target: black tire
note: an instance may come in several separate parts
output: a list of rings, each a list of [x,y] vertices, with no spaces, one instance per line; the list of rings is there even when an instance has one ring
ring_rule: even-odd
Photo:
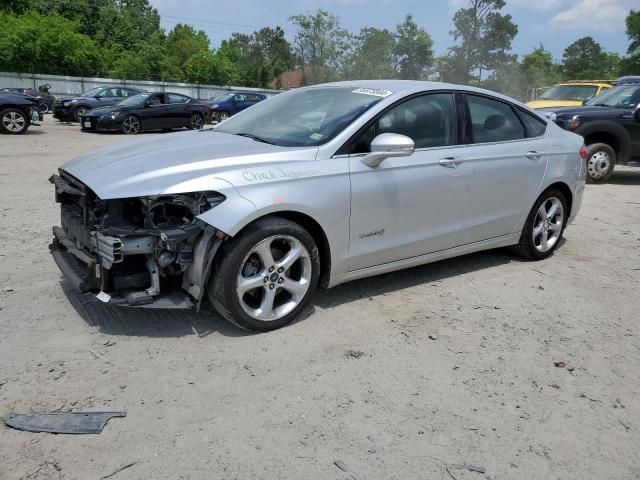
[[[189,124],[188,128],[194,130],[199,130],[203,128],[204,126],[204,120],[203,116],[197,113],[193,113],[190,118]]]
[[[88,107],[84,106],[79,106],[74,110],[73,115],[73,119],[77,122],[81,122],[81,118],[89,109]]]
[[[587,183],[598,184],[606,183],[614,172],[616,161],[616,154],[612,147],[603,143],[595,143],[587,147],[587,157],[586,161],[587,175]],[[603,167],[606,165],[606,169]]]
[[[142,132],[142,124],[138,116],[132,115],[127,115],[122,122],[122,132],[126,134],[131,135],[137,134]]]
[[[317,286],[320,272],[320,257],[315,241],[305,229],[296,223],[276,216],[271,216],[258,220],[249,226],[239,235],[230,240],[219,254],[208,284],[208,295],[214,307],[219,314],[240,328],[253,331],[268,331],[280,328],[291,322],[303,311],[310,301]],[[261,241],[275,236],[285,236],[292,237],[303,244],[309,254],[311,272],[309,280],[309,287],[299,303],[289,313],[275,320],[258,320],[247,314],[242,308],[236,286],[239,275],[250,253]]]
[[[225,111],[222,111],[218,113],[217,118],[219,122],[221,122],[229,118],[230,116],[229,112]]]
[[[13,134],[15,135],[24,134],[27,130],[30,124],[29,116],[21,109],[10,107],[0,111],[0,132],[7,134]]]
[[[518,255],[528,260],[542,260],[551,256],[558,247],[562,238],[568,217],[570,213],[567,208],[567,202],[564,194],[555,188],[552,188],[545,191],[538,199],[531,210],[528,216],[522,231],[520,239],[518,244],[512,247],[512,250]],[[563,213],[562,225],[557,239],[552,247],[548,250],[543,252],[539,250],[534,242],[534,224],[539,210],[544,202],[548,202],[554,198],[558,199],[562,205]]]
[[[39,106],[39,111],[44,114],[45,114],[49,112],[49,107],[48,105],[44,103],[40,103]]]

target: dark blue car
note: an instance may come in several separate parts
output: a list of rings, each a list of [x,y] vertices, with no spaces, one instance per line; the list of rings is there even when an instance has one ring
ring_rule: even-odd
[[[211,117],[212,121],[222,121],[239,112],[257,103],[266,99],[266,96],[262,94],[251,92],[232,92],[216,97],[207,102],[210,106],[211,112]]]

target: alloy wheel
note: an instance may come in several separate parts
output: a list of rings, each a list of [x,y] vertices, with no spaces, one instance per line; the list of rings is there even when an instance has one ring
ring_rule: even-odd
[[[3,116],[2,121],[4,127],[9,131],[17,133],[20,132],[26,128],[26,119],[23,115],[18,112],[14,111],[9,111]]]
[[[242,263],[237,278],[236,290],[240,305],[244,312],[252,318],[261,321],[271,321],[280,319],[295,309],[304,298],[310,286],[312,275],[312,266],[309,252],[300,240],[288,235],[277,235],[266,238],[253,247]]]
[[[83,107],[79,107],[75,112],[75,116],[77,121],[81,121],[82,116],[89,110]]]
[[[556,197],[553,196],[546,199],[540,206],[537,212],[533,225],[533,242],[536,250],[543,253],[552,249],[559,239],[564,225],[564,210],[562,202]]]
[[[203,127],[204,122],[202,117],[201,116],[197,114],[192,114],[190,124],[192,129],[202,129]]]
[[[591,178],[595,179],[599,179],[604,177],[607,173],[611,167],[611,157],[607,152],[603,151],[597,151],[592,154],[588,161],[587,168],[588,174]]]
[[[140,121],[135,116],[131,116],[126,118],[123,122],[123,129],[124,133],[129,134],[138,134],[140,131]]]
[[[221,112],[219,116],[219,121],[221,122],[227,120],[229,118],[229,114],[226,112]]]

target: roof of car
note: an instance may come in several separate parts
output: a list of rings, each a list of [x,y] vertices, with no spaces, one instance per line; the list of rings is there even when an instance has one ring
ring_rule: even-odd
[[[530,110],[525,104],[514,99],[496,92],[476,87],[441,82],[410,80],[355,80],[351,81],[334,82],[316,85],[305,88],[332,87],[340,87],[363,88],[382,90],[389,90],[395,95],[402,96],[423,91],[436,90],[458,90],[479,93],[488,95],[502,99]]]

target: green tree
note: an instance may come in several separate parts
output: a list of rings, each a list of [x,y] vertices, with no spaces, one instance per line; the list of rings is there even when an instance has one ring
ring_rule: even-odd
[[[370,27],[366,27],[361,29],[359,34],[353,36],[353,48],[348,57],[345,63],[344,72],[346,79],[381,79],[394,77],[396,73],[395,68],[395,64],[396,60],[395,56],[396,40],[394,34],[385,29],[379,29]]]
[[[631,10],[625,20],[626,26],[626,34],[630,42],[627,51],[627,56],[621,60],[621,74],[626,75],[632,74],[640,72],[640,10],[638,11]]]
[[[72,75],[86,75],[97,70],[102,59],[100,52],[92,40],[79,32],[79,25],[56,14],[46,16],[30,11],[18,16],[0,10],[0,70],[19,72],[60,73]]]
[[[610,60],[600,44],[595,41],[592,37],[588,36],[579,39],[566,48],[563,55],[562,74],[565,80],[576,79],[596,79],[606,76],[607,65],[610,65]]]
[[[229,42],[236,49],[239,62],[239,69],[240,81],[247,86],[266,87],[282,73],[294,65],[294,60],[289,42],[285,39],[284,30],[279,26],[275,28],[266,27],[259,30],[250,35],[237,33],[233,34]]]
[[[345,55],[348,49],[349,34],[340,25],[339,18],[323,10],[318,10],[317,12],[292,16],[289,20],[298,28],[294,41],[294,51],[300,62],[304,72],[304,84],[312,84],[335,80],[342,72]]]
[[[183,24],[177,24],[167,35],[164,44],[164,55],[163,68],[167,75],[170,79],[182,81],[186,79],[185,65],[188,60],[198,53],[209,51],[210,43],[205,31],[196,31],[192,26]]]
[[[397,77],[404,79],[423,79],[427,69],[433,66],[434,61],[433,54],[433,42],[430,36],[423,28],[418,26],[413,19],[413,15],[409,14],[406,17],[404,22],[396,25],[396,43],[394,49],[394,54],[396,58],[396,63]]]
[[[483,71],[494,70],[506,62],[511,63],[515,62],[515,57],[509,53],[512,41],[519,29],[512,21],[511,15],[504,15],[499,12],[505,5],[505,0],[469,0],[469,6],[458,10],[453,16],[454,30],[450,32],[458,44],[450,48],[449,58],[445,65],[446,69],[447,80],[462,83],[468,83],[474,79],[478,81],[482,80]]]

